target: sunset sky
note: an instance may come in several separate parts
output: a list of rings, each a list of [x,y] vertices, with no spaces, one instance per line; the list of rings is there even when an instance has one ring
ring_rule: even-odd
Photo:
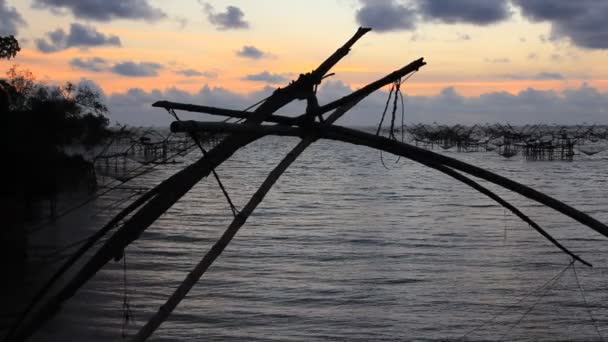
[[[227,1],[177,0],[0,0],[0,35],[15,34],[23,49],[15,60],[0,61],[0,72],[4,73],[14,64],[30,70],[43,82],[85,81],[101,87],[110,107],[112,120],[135,125],[156,125],[168,123],[170,118],[157,109],[150,108],[150,102],[163,99],[241,109],[264,97],[273,89],[286,84],[300,73],[310,71],[354,33],[360,25],[374,28],[334,70],[336,76],[329,78],[320,91],[321,102],[341,96],[392,71],[419,57],[424,57],[428,64],[405,85],[407,120],[417,122],[474,123],[497,122],[528,123],[608,123],[608,1],[598,0],[287,0],[233,0]],[[380,92],[369,99],[343,123],[367,125],[377,121],[387,94]]]

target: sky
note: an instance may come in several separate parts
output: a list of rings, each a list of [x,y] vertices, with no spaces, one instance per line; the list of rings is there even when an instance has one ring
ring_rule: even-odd
[[[98,88],[103,94],[112,121],[137,126],[166,125],[172,120],[165,112],[150,106],[157,99],[242,109],[268,96],[274,89],[285,85],[302,73],[311,71],[362,26],[373,28],[333,70],[336,75],[326,79],[318,91],[321,104],[345,95],[422,56],[429,63],[403,85],[406,121],[449,124],[502,123],[608,124],[608,9],[608,0],[592,0],[245,0],[215,1],[195,0],[0,0],[0,36],[16,35],[22,48],[16,59],[0,61],[0,75],[14,65],[30,70],[42,83],[83,82]],[[338,123],[348,125],[373,125],[378,123],[388,94],[388,88],[374,94]],[[301,114],[304,104],[296,103],[281,111],[285,114]]]

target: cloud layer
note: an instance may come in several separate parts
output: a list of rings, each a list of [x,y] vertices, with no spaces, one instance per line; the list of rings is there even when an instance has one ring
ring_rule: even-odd
[[[176,70],[175,73],[186,77],[202,77],[213,78],[217,77],[217,74],[213,72],[205,71],[200,71],[193,69],[179,69],[181,70]]]
[[[593,49],[608,49],[608,2],[600,0],[453,0],[446,1],[436,0],[359,0],[362,6],[356,13],[356,20],[360,25],[371,27],[377,32],[384,32],[404,30],[414,30],[418,22],[432,20],[448,24],[463,23],[483,26],[498,23],[509,19],[512,15],[510,5],[521,9],[523,15],[533,21],[543,21],[551,23],[551,39],[567,38],[576,46]]]
[[[538,90],[530,88],[515,94],[504,92],[492,92],[472,97],[461,95],[452,87],[445,88],[436,95],[420,96],[409,96],[404,93],[406,123],[417,123],[463,124],[468,125],[490,123],[532,124],[536,123],[579,124],[584,122],[604,124],[608,124],[608,94],[587,85],[559,92]],[[171,122],[171,118],[157,108],[150,107],[152,103],[159,100],[166,100],[237,109],[243,109],[271,94],[274,88],[266,87],[248,94],[239,94],[224,88],[213,88],[205,86],[197,92],[192,93],[174,88],[148,91],[136,88],[123,93],[113,94],[107,97],[107,103],[111,111],[111,120],[136,126],[166,126]],[[370,95],[337,123],[348,126],[373,126],[378,125],[388,94],[385,90]],[[355,90],[340,81],[329,81],[320,86],[318,94],[320,103],[325,104],[348,94]],[[303,114],[305,107],[305,101],[297,101],[280,111],[281,114],[290,115]],[[200,116],[183,113],[183,119],[218,120],[218,118]]]
[[[148,0],[34,0],[32,5],[36,8],[43,8],[58,11],[66,10],[70,12],[77,18],[101,21],[109,21],[115,19],[129,19],[153,21],[165,18],[167,15],[160,9],[152,6]]]
[[[553,38],[567,38],[571,39],[572,43],[582,47],[596,49],[604,49],[608,48],[608,8],[608,2],[599,0],[579,0],[575,1],[565,0],[513,0],[522,10],[524,15],[534,21],[549,21],[552,26],[551,31]]]
[[[452,0],[448,1],[426,0],[415,0],[408,2],[400,0],[360,0],[362,6],[356,13],[356,21],[363,26],[371,27],[378,32],[383,32],[414,29],[419,20],[434,20],[450,24],[457,23],[465,23],[479,25],[488,25],[508,19],[511,15],[508,5],[508,0]]]
[[[280,83],[284,83],[288,81],[288,78],[284,75],[279,74],[271,73],[267,71],[263,71],[263,72],[255,74],[250,74],[245,76],[243,79],[249,81],[263,82],[275,84]]]
[[[70,65],[73,67],[94,72],[109,72],[123,76],[134,77],[152,77],[158,75],[158,70],[162,69],[163,65],[151,62],[138,62],[128,61],[113,63],[101,57],[93,57],[87,59],[75,58],[70,61]]]
[[[128,61],[126,62],[118,63],[112,66],[110,70],[115,73],[120,75],[134,77],[150,77],[158,75],[158,70],[164,68],[161,64],[150,62],[136,62]]]
[[[5,0],[0,0],[0,36],[17,35],[19,28],[26,25],[25,21],[17,10],[13,7],[9,7]]]
[[[37,48],[41,51],[47,53],[63,50],[73,47],[79,47],[83,48],[108,45],[111,46],[121,46],[121,41],[119,37],[114,35],[106,35],[97,31],[94,27],[80,24],[78,23],[71,23],[70,30],[67,34],[63,29],[59,29],[47,33],[47,39],[37,39],[36,42]]]
[[[378,32],[384,32],[402,30],[412,30],[415,28],[416,16],[414,9],[393,0],[361,0],[363,7],[356,12],[356,19],[359,25],[372,28]]]

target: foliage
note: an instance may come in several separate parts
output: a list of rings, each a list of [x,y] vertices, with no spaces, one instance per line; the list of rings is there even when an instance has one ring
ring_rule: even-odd
[[[98,143],[109,134],[107,127],[110,121],[103,115],[107,113],[107,108],[101,100],[101,94],[86,85],[75,85],[69,82],[60,86],[47,86],[36,82],[32,73],[27,70],[20,70],[14,66],[7,73],[7,79],[2,82],[3,87],[8,95],[7,113],[2,115],[3,128],[19,132],[22,136],[44,144],[56,147],[77,143],[81,143],[88,147]]]
[[[20,47],[18,41],[11,35],[6,37],[0,36],[0,59],[7,59],[14,58],[19,50],[20,52]]]
[[[102,101],[101,94],[88,86],[69,83],[60,86],[43,84],[36,81],[31,72],[13,67],[7,72],[7,78],[0,81],[0,101],[0,143],[7,165],[1,169],[0,197],[21,195],[28,204],[36,198],[51,196],[74,185],[91,179],[92,164],[81,158],[67,156],[64,152],[64,146],[72,144],[81,144],[88,148],[100,143],[111,133],[107,128],[109,121],[105,116],[107,108]]]

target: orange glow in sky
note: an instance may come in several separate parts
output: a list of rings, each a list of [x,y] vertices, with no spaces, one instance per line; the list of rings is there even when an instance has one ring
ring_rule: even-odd
[[[142,2],[162,12],[164,16],[151,18],[121,18],[99,19],[100,13],[91,13],[85,19],[69,7],[55,8],[34,8],[28,1],[6,0],[8,8],[14,8],[22,17],[24,24],[16,23],[15,28],[23,49],[15,60],[0,61],[0,72],[6,71],[14,64],[32,71],[40,81],[51,83],[89,79],[100,86],[106,94],[123,93],[134,87],[146,90],[175,88],[194,93],[205,86],[219,87],[243,94],[254,92],[269,86],[277,88],[284,85],[302,73],[310,71],[354,33],[359,24],[355,16],[365,3],[357,0],[329,1],[325,0],[289,1],[257,0],[209,1],[217,15],[232,5],[240,10],[242,25],[227,28],[211,21],[209,12],[196,0],[175,1],[147,0]],[[561,91],[586,84],[604,92],[608,91],[608,69],[605,49],[582,47],[567,36],[554,38],[551,22],[529,20],[518,7],[511,4],[509,18],[489,24],[479,24],[463,21],[443,22],[439,20],[425,20],[404,28],[384,32],[377,30],[365,36],[335,69],[336,75],[331,80],[340,80],[352,88],[360,87],[420,57],[424,57],[428,64],[408,82],[404,90],[411,95],[435,95],[447,87],[454,87],[458,93],[467,96],[476,96],[490,92],[508,92],[514,94],[529,88]],[[62,29],[66,38],[73,23],[90,28],[89,46],[77,43],[87,37],[74,35],[56,43],[51,38],[51,33]],[[54,51],[42,51],[40,40],[56,47]],[[111,37],[120,40],[120,44],[98,44]],[[256,50],[258,54],[243,56],[245,47]],[[416,0],[392,0],[397,4],[414,4]],[[314,26],[307,20],[312,16],[316,17]],[[95,65],[90,63],[96,59],[104,60]]]

